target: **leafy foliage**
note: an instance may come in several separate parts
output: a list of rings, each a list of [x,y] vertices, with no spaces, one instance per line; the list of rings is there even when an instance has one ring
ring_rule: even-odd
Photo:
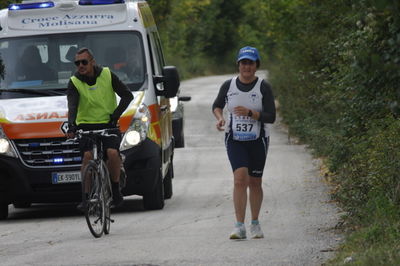
[[[335,196],[349,214],[347,220],[353,228],[360,228],[354,239],[362,239],[363,243],[351,242],[361,246],[350,252],[366,252],[366,258],[359,258],[359,262],[368,262],[375,246],[384,245],[387,250],[379,250],[379,258],[397,254],[392,261],[390,257],[382,259],[390,264],[400,260],[396,250],[399,245],[398,239],[400,191],[399,134],[400,130],[399,111],[400,89],[400,37],[399,2],[386,0],[364,1],[326,1],[308,0],[301,3],[291,17],[286,17],[294,26],[290,29],[282,28],[285,42],[277,43],[275,49],[277,59],[272,72],[273,83],[281,104],[281,111],[293,134],[297,135],[312,147],[316,154],[326,158],[331,171],[335,174],[336,190]]]

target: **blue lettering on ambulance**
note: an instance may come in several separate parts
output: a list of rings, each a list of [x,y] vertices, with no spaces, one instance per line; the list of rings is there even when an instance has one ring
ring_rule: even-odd
[[[39,28],[54,27],[62,26],[75,25],[96,25],[98,24],[97,21],[68,21],[64,20],[64,21],[42,23],[39,24]]]
[[[62,18],[57,16],[37,18],[23,18],[21,21],[22,24],[36,24],[40,28],[46,28],[63,26],[74,25],[97,25],[103,20],[111,20],[115,19],[115,16],[111,14],[85,14],[81,15],[69,14],[65,14]]]
[[[52,17],[36,18],[26,18],[22,19],[21,23],[24,24],[28,24],[44,22],[48,21],[57,20],[60,18],[56,16],[57,17]]]

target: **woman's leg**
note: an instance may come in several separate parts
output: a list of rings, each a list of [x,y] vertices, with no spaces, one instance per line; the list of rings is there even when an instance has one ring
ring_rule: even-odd
[[[250,189],[249,197],[251,213],[252,220],[254,221],[258,220],[263,199],[262,178],[264,168],[266,162],[269,144],[269,137],[266,138],[262,137],[251,144],[252,146],[249,150],[251,154],[250,156],[249,175],[249,191]]]
[[[246,208],[247,200],[247,190],[249,183],[249,178],[248,171],[247,167],[243,167],[236,169],[234,172],[234,181],[233,198],[236,218],[238,223],[239,222],[244,223],[245,217]]]
[[[258,220],[259,215],[263,199],[262,178],[258,177],[254,177],[250,176],[249,181],[249,191],[250,189],[249,197],[251,213],[252,220]]]

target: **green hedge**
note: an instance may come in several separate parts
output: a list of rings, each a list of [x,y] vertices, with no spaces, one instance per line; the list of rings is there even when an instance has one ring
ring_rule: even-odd
[[[354,254],[357,265],[395,265],[400,262],[400,228],[399,224],[400,212],[400,114],[399,110],[400,94],[400,32],[399,1],[366,1],[303,1],[303,8],[299,8],[291,19],[295,29],[291,29],[284,34],[289,39],[276,48],[279,60],[272,67],[272,77],[274,86],[281,104],[281,113],[290,128],[290,133],[298,136],[313,149],[316,155],[326,158],[326,162],[334,177],[335,187],[334,196],[347,213],[345,220],[348,228],[356,230],[344,246],[339,257]],[[337,260],[334,262],[340,264],[344,260]]]

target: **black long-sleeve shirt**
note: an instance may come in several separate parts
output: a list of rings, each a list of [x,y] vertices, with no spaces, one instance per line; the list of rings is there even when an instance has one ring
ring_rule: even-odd
[[[133,95],[125,84],[111,71],[112,85],[113,89],[115,92],[121,99],[117,107],[114,111],[111,117],[114,121],[117,121],[133,99]],[[68,122],[70,126],[76,126],[76,119],[79,100],[80,95],[77,89],[71,80],[70,80],[68,84],[67,96],[68,104]],[[94,69],[95,76],[91,77],[81,75],[77,72],[73,75],[80,80],[90,85],[94,85],[98,77],[101,73],[103,68],[99,66],[95,66]]]
[[[274,123],[276,118],[276,112],[274,98],[272,91],[271,85],[266,81],[262,79],[260,90],[263,96],[262,100],[263,106],[262,111],[260,114],[259,121],[263,123]],[[227,94],[230,86],[231,80],[230,78],[229,80],[225,81],[220,88],[219,92],[212,106],[212,110],[219,108],[223,109],[225,107]],[[244,92],[248,92],[254,87],[258,80],[258,78],[251,83],[247,84],[241,83],[238,77],[236,80],[236,84],[239,90]]]

